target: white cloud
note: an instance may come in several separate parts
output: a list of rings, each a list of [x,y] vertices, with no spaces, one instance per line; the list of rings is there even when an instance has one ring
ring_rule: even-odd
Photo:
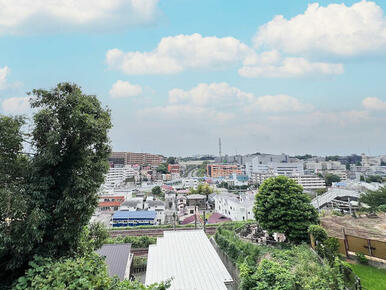
[[[31,98],[27,97],[14,97],[6,99],[2,102],[2,108],[3,112],[10,114],[22,114],[28,112],[30,108],[29,99]]]
[[[217,69],[226,67],[228,65],[242,61],[247,56],[253,52],[249,47],[233,37],[226,37],[222,38],[214,37],[205,37],[196,33],[191,35],[181,35],[166,37],[162,38],[158,45],[153,51],[147,52],[129,52],[125,53],[118,49],[109,50],[106,55],[106,61],[110,69],[120,70],[129,75],[158,74],[171,74],[180,72],[186,69]]]
[[[140,95],[142,92],[142,87],[139,85],[132,84],[126,81],[118,80],[119,81],[115,82],[109,92],[110,97],[115,98],[119,98],[134,97]]]
[[[9,68],[6,66],[2,68],[0,68],[0,89],[3,89],[7,87],[7,77],[9,73]]]
[[[310,4],[305,12],[288,20],[281,15],[275,16],[273,20],[260,27],[254,38],[254,43],[257,48],[264,47],[279,49],[288,53],[305,53],[322,52],[345,56],[349,56],[369,52],[378,51],[386,48],[386,18],[384,17],[382,8],[373,2],[365,1],[361,1],[350,6],[343,4],[331,4],[325,7],[321,6],[317,3]]]
[[[0,34],[22,34],[52,31],[58,31],[75,30],[90,31],[123,28],[129,25],[147,24],[153,21],[157,13],[157,8],[158,0],[48,0],[35,0],[31,1],[19,0],[0,0]]]
[[[300,77],[314,75],[335,75],[342,74],[344,70],[343,65],[339,64],[319,62],[311,62],[304,58],[300,57],[289,57],[281,58],[281,57],[277,50],[264,52],[260,56],[256,54],[245,59],[243,67],[239,69],[239,74],[244,77],[252,78],[263,77],[277,78],[294,77]]]
[[[199,84],[195,87],[188,91],[176,88],[169,91],[169,101],[171,104],[182,103],[190,103],[199,106],[204,106],[210,104],[218,106],[222,103],[236,102],[245,99],[253,98],[253,94],[244,92],[237,88],[233,87],[223,81],[222,83],[213,83],[209,84],[203,83]]]
[[[189,123],[206,124],[221,124],[238,119],[249,118],[253,118],[257,112],[267,113],[290,112],[300,112],[313,110],[312,106],[304,103],[293,97],[285,95],[278,95],[257,97],[251,93],[245,92],[224,82],[220,83],[202,83],[189,90],[185,90],[176,88],[169,91],[168,103],[166,105],[146,108],[139,111],[139,116],[147,116],[151,115],[153,119],[160,119],[167,122],[169,121],[176,124],[185,124]]]
[[[264,112],[300,112],[309,111],[313,109],[312,105],[302,103],[297,99],[293,97],[286,95],[265,95],[267,96],[262,96],[254,99],[252,103],[245,108],[249,110],[257,109]]]
[[[365,98],[362,102],[362,106],[363,105],[365,109],[370,110],[379,111],[386,110],[386,102],[374,97],[367,97],[369,98]]]

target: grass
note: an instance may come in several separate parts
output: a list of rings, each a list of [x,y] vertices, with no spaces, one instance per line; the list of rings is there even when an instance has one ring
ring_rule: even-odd
[[[382,290],[386,289],[386,270],[373,267],[367,265],[357,264],[352,264],[351,266],[355,273],[361,280],[362,289],[367,290]]]

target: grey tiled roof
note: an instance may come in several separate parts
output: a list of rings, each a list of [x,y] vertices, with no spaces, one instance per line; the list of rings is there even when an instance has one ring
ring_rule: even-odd
[[[122,281],[125,277],[125,274],[128,261],[129,263],[131,244],[129,243],[122,244],[106,244],[96,251],[100,256],[104,256],[106,257],[105,261],[107,265],[109,275],[112,276],[117,275]]]

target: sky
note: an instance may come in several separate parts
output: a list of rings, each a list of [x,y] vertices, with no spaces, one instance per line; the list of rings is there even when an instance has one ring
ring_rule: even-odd
[[[245,154],[254,152],[327,155],[361,153],[373,155],[386,154],[386,1],[331,1],[245,0],[241,1],[211,0],[0,0],[0,113],[10,115],[31,113],[27,93],[36,88],[50,89],[60,82],[72,82],[80,85],[85,93],[97,95],[102,104],[111,109],[113,128],[110,133],[113,151],[147,152],[176,156],[185,156],[197,154],[218,154],[218,138],[222,139],[222,154]]]

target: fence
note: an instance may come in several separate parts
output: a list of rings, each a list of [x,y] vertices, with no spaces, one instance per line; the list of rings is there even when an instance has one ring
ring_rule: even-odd
[[[386,260],[386,242],[370,239],[368,239],[352,235],[347,235],[343,228],[343,233],[344,239],[338,238],[339,244],[339,252],[344,255],[348,257],[348,252],[353,252],[358,253],[358,252],[368,256],[375,257],[381,259]],[[312,245],[314,249],[315,245]]]

